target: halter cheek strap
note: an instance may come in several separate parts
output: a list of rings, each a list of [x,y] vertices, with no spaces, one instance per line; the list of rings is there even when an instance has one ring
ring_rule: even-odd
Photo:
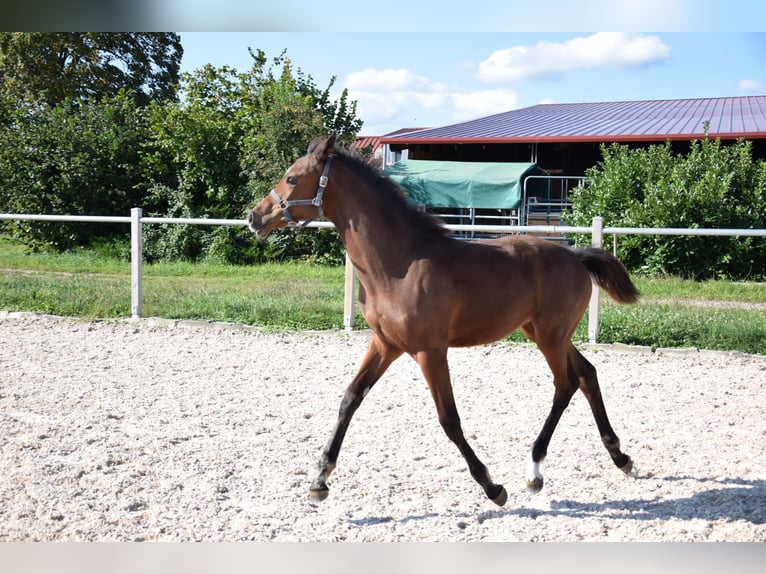
[[[270,192],[270,196],[281,209],[283,214],[283,219],[287,222],[288,226],[294,227],[296,226],[303,227],[309,224],[313,219],[296,222],[289,212],[289,207],[296,206],[310,205],[315,207],[318,212],[318,218],[323,217],[323,196],[328,180],[328,176],[333,156],[329,155],[326,159],[317,190],[316,196],[312,199],[292,200],[285,200],[281,198],[274,188]]]

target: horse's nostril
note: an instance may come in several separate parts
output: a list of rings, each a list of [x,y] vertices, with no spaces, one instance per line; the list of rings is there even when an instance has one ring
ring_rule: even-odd
[[[252,210],[248,213],[247,218],[247,220],[249,224],[252,224],[253,222],[253,212]]]

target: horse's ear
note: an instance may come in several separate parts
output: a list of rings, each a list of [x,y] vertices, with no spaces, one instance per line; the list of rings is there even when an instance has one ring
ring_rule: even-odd
[[[316,148],[317,148],[324,138],[324,136],[320,136],[315,138],[309,143],[309,144],[307,148],[307,155],[309,155],[313,154]]]
[[[329,155],[333,153],[336,140],[336,133],[332,132],[328,137],[325,146],[325,155]]]
[[[307,154],[312,154],[319,159],[323,159],[333,153],[336,139],[336,133],[332,133],[328,136],[321,136],[314,139],[309,145]]]

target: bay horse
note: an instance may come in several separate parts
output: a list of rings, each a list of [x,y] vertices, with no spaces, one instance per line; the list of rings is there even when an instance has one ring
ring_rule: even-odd
[[[320,457],[316,476],[310,486],[310,496],[321,501],[330,493],[326,482],[334,469],[350,420],[371,388],[395,360],[406,353],[417,362],[430,389],[442,428],[463,455],[474,479],[482,486],[487,497],[501,507],[508,500],[505,488],[492,480],[487,469],[465,439],[453,394],[447,358],[448,348],[489,344],[519,329],[541,350],[553,374],[554,394],[552,408],[532,447],[526,473],[527,488],[537,492],[544,486],[540,468],[557,423],[578,388],[588,399],[601,439],[615,465],[628,475],[633,474],[633,460],[620,450],[620,442],[608,419],[595,369],[571,343],[572,336],[589,303],[593,280],[619,303],[635,303],[640,295],[621,262],[607,251],[596,248],[573,249],[547,240],[528,236],[514,236],[481,241],[463,241],[450,237],[438,219],[409,205],[397,184],[349,150],[337,145],[334,134],[313,139],[306,154],[293,163],[270,193],[251,210],[247,217],[250,230],[262,237],[275,229],[323,216],[333,223],[359,276],[359,306],[372,332],[370,343],[357,374],[345,391],[334,430]]]

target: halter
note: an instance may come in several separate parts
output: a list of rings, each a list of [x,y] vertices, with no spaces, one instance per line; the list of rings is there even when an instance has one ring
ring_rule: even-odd
[[[287,222],[288,226],[294,227],[296,226],[303,227],[309,224],[313,219],[296,222],[289,212],[289,207],[295,206],[310,205],[316,207],[318,214],[318,218],[323,217],[323,196],[328,180],[328,175],[333,156],[329,155],[326,159],[321,177],[320,177],[316,195],[313,199],[291,200],[285,200],[280,197],[274,188],[270,191],[270,195],[277,205],[281,208],[283,215],[283,219]]]

